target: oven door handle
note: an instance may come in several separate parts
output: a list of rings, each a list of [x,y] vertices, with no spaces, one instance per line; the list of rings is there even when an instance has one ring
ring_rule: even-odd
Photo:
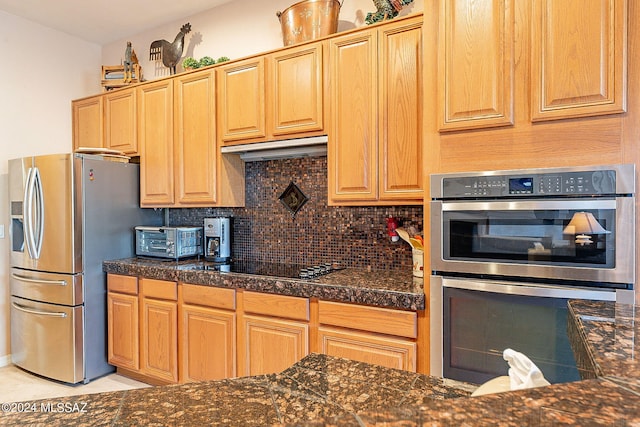
[[[605,301],[616,301],[616,294],[615,290],[597,290],[581,287],[554,286],[528,283],[515,283],[495,281],[487,281],[468,279],[442,278],[442,286],[445,287],[475,291],[482,291],[503,294],[539,297],[592,300]]]
[[[530,210],[568,210],[573,211],[588,210],[607,209],[609,210],[616,209],[616,198],[605,198],[601,199],[546,200],[539,201],[533,200],[497,201],[486,201],[442,202],[442,211],[502,211],[507,210],[511,211]]]

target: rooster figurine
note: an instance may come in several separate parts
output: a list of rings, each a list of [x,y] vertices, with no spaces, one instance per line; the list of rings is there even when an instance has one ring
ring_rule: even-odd
[[[377,9],[377,11],[373,13],[368,13],[365,19],[366,24],[371,24],[383,21],[387,19],[392,19],[396,17],[399,13],[403,7],[413,2],[413,0],[373,0],[374,5]]]
[[[163,65],[170,69],[170,74],[176,74],[176,64],[178,63],[183,51],[184,45],[184,37],[191,31],[191,27],[190,23],[184,24],[172,44],[165,40],[157,40],[151,43],[150,50],[150,60],[162,60]]]

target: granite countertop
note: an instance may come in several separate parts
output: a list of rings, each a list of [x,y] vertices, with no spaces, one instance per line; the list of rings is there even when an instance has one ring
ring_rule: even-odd
[[[295,279],[208,270],[212,263],[199,260],[165,261],[157,259],[134,258],[103,262],[103,270],[108,273],[142,277],[201,285],[231,288],[302,297],[314,297],[325,300],[362,304],[407,310],[425,310],[425,297],[423,289],[423,278],[414,277],[410,271],[401,270],[385,271],[370,271],[363,269],[347,268],[313,279]]]
[[[318,354],[311,354],[282,373],[208,382],[164,386],[62,398],[49,401],[28,402],[29,411],[18,412],[18,403],[13,411],[4,411],[0,417],[0,425],[87,426],[193,426],[253,426],[284,425],[318,419],[338,417],[347,425],[359,425],[357,412],[363,410],[381,410],[385,408],[406,405],[419,405],[429,400],[465,397],[474,389],[467,384]],[[64,409],[57,412],[42,410],[48,406]]]
[[[472,387],[468,384],[316,354],[311,354],[282,373],[217,381],[165,386],[31,402],[15,407],[3,405],[0,425],[86,426],[101,425],[124,426],[136,425],[161,426],[169,425],[246,426],[260,425],[299,426],[497,426],[640,426],[640,371],[635,342],[640,333],[640,308],[603,302],[570,301],[570,335],[576,356],[585,374],[594,373],[593,379],[469,398]]]

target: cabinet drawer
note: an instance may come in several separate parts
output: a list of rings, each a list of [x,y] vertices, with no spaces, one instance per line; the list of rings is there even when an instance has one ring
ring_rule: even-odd
[[[324,301],[319,301],[319,324],[330,325],[384,334],[413,338],[417,338],[417,313],[415,312],[390,309]]]
[[[185,284],[182,284],[182,299],[183,303],[231,310],[235,310],[235,289],[220,288],[205,286]]]
[[[244,292],[244,311],[248,313],[252,313],[298,320],[309,321],[309,300],[306,298],[278,295],[254,292]]]
[[[107,287],[109,292],[126,293],[124,294],[138,295],[138,281],[137,277],[111,274],[107,274]]]
[[[381,336],[374,334],[364,333],[320,327],[318,331],[320,352],[327,355],[346,358],[372,364],[415,372],[417,357],[417,343],[408,340]]]
[[[176,301],[177,301],[177,283],[175,282],[143,278],[142,278],[140,280],[140,288],[141,294],[145,297]]]

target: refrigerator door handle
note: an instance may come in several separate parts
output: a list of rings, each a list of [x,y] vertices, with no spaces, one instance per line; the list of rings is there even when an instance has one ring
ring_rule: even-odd
[[[66,286],[68,281],[62,280],[52,280],[38,279],[34,279],[16,274],[12,272],[11,277],[13,279],[24,282],[40,284],[53,285]]]
[[[18,304],[14,302],[12,302],[12,307],[20,311],[25,312],[31,314],[48,316],[55,317],[66,318],[67,314],[63,312],[52,312],[35,310],[27,308]]]
[[[34,258],[33,245],[34,247],[32,232],[32,205],[31,205],[33,194],[33,168],[29,168],[27,172],[27,176],[25,184],[23,199],[24,212],[23,213],[24,235],[24,242],[27,248],[30,258]]]
[[[25,242],[31,259],[39,259],[41,254],[44,226],[44,212],[43,189],[39,171],[37,167],[33,167],[28,170],[23,206],[24,205]]]
[[[39,170],[36,166],[33,179],[33,184],[35,192],[35,205],[36,213],[35,211],[36,221],[37,233],[34,237],[35,247],[35,259],[39,259],[42,248],[44,227],[44,209],[43,188]]]

